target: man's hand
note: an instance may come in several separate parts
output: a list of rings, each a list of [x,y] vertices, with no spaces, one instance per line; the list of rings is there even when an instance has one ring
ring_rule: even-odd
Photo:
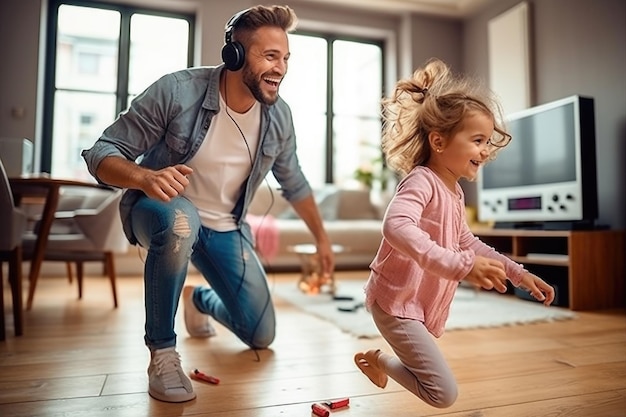
[[[324,228],[323,222],[312,193],[306,197],[298,201],[291,203],[297,214],[302,218],[313,235],[315,239],[316,243],[318,260],[321,266],[322,279],[329,279],[333,275],[335,263],[331,243]]]
[[[322,279],[328,279],[333,276],[334,269],[335,265],[334,254],[332,250],[331,244],[329,242],[322,244],[317,244],[317,254],[321,268]]]
[[[193,170],[189,167],[179,163],[178,165],[167,167],[157,171],[143,170],[142,173],[143,176],[140,189],[149,197],[158,200],[166,202],[181,194],[189,184],[188,175],[192,174]]]
[[[173,198],[181,194],[189,184],[188,176],[192,174],[193,170],[188,166],[181,164],[164,168],[156,171],[143,167],[134,162],[118,156],[110,156],[104,158],[98,166],[96,174],[99,179],[106,184],[121,188],[142,190],[148,197],[153,199],[168,202]]]
[[[479,286],[485,289],[490,290],[495,288],[499,292],[504,293],[507,291],[506,280],[506,275],[504,267],[502,263],[496,260],[476,255],[474,265],[468,275],[463,279],[466,281]]]

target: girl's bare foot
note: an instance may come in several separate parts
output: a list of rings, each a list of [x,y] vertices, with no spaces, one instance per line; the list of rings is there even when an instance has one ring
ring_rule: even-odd
[[[354,357],[355,364],[370,380],[374,384],[381,388],[385,388],[388,380],[388,376],[378,365],[378,358],[382,352],[378,350],[370,350],[364,353],[357,353]]]

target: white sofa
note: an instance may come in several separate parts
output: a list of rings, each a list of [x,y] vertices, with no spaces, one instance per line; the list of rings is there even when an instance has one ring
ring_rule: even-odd
[[[375,255],[381,240],[382,213],[381,208],[370,202],[370,194],[368,190],[352,189],[337,189],[331,186],[315,192],[317,202],[321,212],[326,230],[333,244],[342,246],[345,250],[336,255],[336,269],[343,270],[367,268]],[[249,208],[249,215],[255,216],[264,224],[268,225],[278,232],[278,247],[272,259],[260,258],[268,271],[298,271],[301,265],[299,256],[289,249],[298,244],[315,242],[304,222],[294,212],[290,205],[281,195],[279,190],[271,189],[266,185],[262,185],[258,190]],[[262,229],[253,227],[254,233],[263,233]],[[263,236],[258,236],[259,244]]]
[[[351,270],[366,269],[375,255],[381,240],[382,208],[372,203],[368,190],[343,189],[335,190],[330,188],[315,193],[327,231],[333,243],[344,247],[346,251],[336,255],[336,269],[341,270]],[[278,233],[278,248],[275,258],[262,260],[268,271],[300,271],[300,260],[297,254],[289,251],[289,247],[298,244],[315,242],[303,221],[293,214],[289,204],[280,194],[279,190],[272,190],[274,201],[272,205],[269,188],[263,184],[257,192],[248,213],[260,217],[264,223],[271,219]],[[142,274],[146,255],[145,250],[138,247],[132,247],[125,253],[115,255],[117,276]],[[57,262],[49,263],[42,269],[42,276],[62,276],[66,274],[65,265]],[[92,263],[85,266],[85,274],[102,275],[101,264]],[[195,268],[190,264],[190,272],[195,272]]]

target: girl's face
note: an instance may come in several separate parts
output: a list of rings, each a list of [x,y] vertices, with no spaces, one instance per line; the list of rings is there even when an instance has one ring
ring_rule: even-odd
[[[441,142],[441,146],[436,145],[433,154],[435,154],[440,173],[445,175],[446,179],[457,181],[461,178],[465,178],[469,180],[473,180],[477,177],[478,170],[483,163],[487,161],[490,153],[490,139],[494,132],[494,124],[491,116],[481,112],[474,111],[469,113],[465,118],[461,129],[449,139]]]

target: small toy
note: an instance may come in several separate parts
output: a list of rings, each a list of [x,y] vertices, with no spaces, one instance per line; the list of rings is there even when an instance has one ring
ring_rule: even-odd
[[[316,403],[312,404],[312,411],[316,416],[323,417],[329,417],[330,413],[329,409],[326,406],[319,403]]]
[[[324,404],[332,410],[348,406],[349,404],[349,398],[343,398],[341,399],[333,400],[325,402]]]
[[[202,372],[197,369],[195,369],[191,372],[190,373],[190,377],[195,380],[206,382],[216,385],[220,383],[220,380],[217,378],[206,374]]]

